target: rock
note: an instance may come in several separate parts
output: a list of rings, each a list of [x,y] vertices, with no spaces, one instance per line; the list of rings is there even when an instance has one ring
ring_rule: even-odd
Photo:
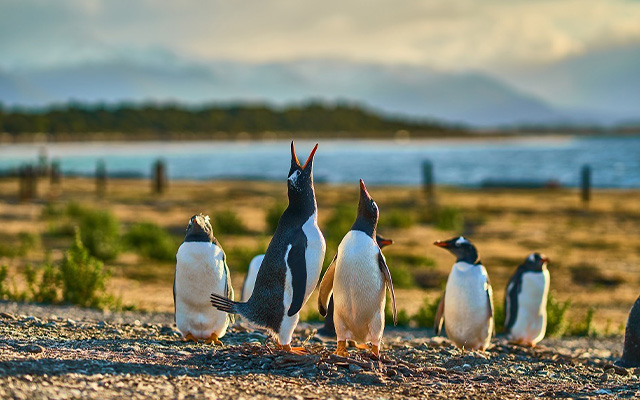
[[[44,348],[43,347],[36,344],[29,344],[22,347],[22,349],[23,351],[34,354],[42,353],[44,350]]]
[[[361,372],[355,376],[353,380],[359,383],[367,385],[381,385],[385,383],[381,376],[371,372]]]
[[[5,319],[16,320],[16,317],[12,314],[4,312],[0,312],[0,317],[4,318]]]
[[[470,371],[472,368],[470,364],[463,364],[462,366],[462,370],[466,372]]]
[[[349,367],[349,371],[353,373],[357,373],[363,370],[363,368],[359,366],[354,364],[350,364]]]

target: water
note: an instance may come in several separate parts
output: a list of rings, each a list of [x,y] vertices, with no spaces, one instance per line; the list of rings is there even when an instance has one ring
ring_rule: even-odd
[[[439,184],[475,187],[487,179],[496,180],[556,181],[565,186],[578,186],[581,166],[588,163],[592,168],[594,186],[605,188],[640,188],[640,137],[618,137],[548,138],[531,138],[460,140],[414,140],[405,142],[366,140],[321,140],[314,164],[315,180],[336,183],[356,183],[360,177],[370,184],[418,185],[422,179],[422,161],[429,160],[433,163],[435,180]],[[290,163],[289,141],[253,142],[208,142],[145,142],[26,144],[0,145],[0,170],[14,168],[27,162],[35,162],[44,146],[50,159],[60,159],[63,172],[90,175],[95,171],[97,160],[103,159],[110,173],[150,176],[152,163],[160,157],[167,162],[170,179],[211,179],[222,178],[280,180],[286,179]],[[315,142],[299,141],[297,146],[300,162],[304,163]]]

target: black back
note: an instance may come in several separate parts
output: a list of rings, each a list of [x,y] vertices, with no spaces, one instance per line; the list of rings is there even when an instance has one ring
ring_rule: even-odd
[[[288,181],[288,191],[289,205],[280,218],[276,230],[266,251],[265,256],[259,270],[252,295],[244,307],[244,313],[252,322],[278,332],[285,311],[290,316],[295,315],[298,303],[301,308],[306,288],[307,275],[305,258],[306,240],[302,227],[307,220],[315,213],[317,208],[313,182],[312,166],[315,148],[304,166],[300,165],[295,154],[295,149],[293,141],[291,146],[292,158]],[[283,300],[287,267],[285,263],[285,255],[290,246],[288,262],[291,269],[293,289],[293,300],[289,310],[284,310]]]
[[[630,311],[625,331],[625,338],[622,359],[617,363],[625,367],[640,367],[640,297],[638,297]]]
[[[379,211],[377,205],[366,190],[366,186],[361,178],[360,183],[360,194],[358,206],[357,216],[355,221],[350,230],[355,230],[362,231],[376,241],[376,231],[379,215]]]

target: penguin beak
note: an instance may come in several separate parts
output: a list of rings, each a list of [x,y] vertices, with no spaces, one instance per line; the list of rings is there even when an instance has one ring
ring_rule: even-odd
[[[440,241],[438,240],[433,243],[434,245],[443,248],[449,248],[449,243],[445,241]]]
[[[361,192],[367,196],[365,197],[370,197],[370,195],[368,193],[367,189],[363,180],[361,178],[360,180],[360,184]]]
[[[318,143],[316,143],[307,160],[303,166],[301,168],[304,170],[307,166],[312,160],[318,147]],[[298,161],[298,165],[300,165],[299,163]],[[293,142],[292,143],[293,145]]]
[[[544,255],[541,255],[541,261],[544,263],[549,263],[550,261],[548,257]]]
[[[393,240],[389,239],[382,239],[382,237],[379,241],[379,245],[382,246],[387,246],[393,244]]]
[[[299,167],[301,167],[295,150],[295,145],[293,140],[291,143],[292,162],[292,165],[295,160],[295,164]]]

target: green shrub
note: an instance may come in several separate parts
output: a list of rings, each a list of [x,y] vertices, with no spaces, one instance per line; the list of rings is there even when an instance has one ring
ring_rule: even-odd
[[[582,320],[577,323],[571,325],[570,330],[569,328],[564,336],[573,336],[594,337],[599,335],[595,327],[594,322],[595,309],[591,306],[587,311],[586,315]]]
[[[162,228],[155,224],[151,223],[139,223],[132,225],[124,237],[124,241],[129,248],[135,251],[142,256],[161,261],[175,261],[176,253],[181,242],[175,238]]]
[[[394,211],[385,212],[383,215],[381,212],[380,226],[386,228],[400,228],[404,229],[412,227],[416,224],[416,218],[414,214],[407,210],[392,210]]]
[[[408,288],[415,287],[416,284],[413,275],[410,270],[405,267],[401,265],[389,265],[389,269],[392,277],[393,284],[395,288]]]
[[[106,299],[104,293],[109,275],[105,270],[101,261],[91,256],[87,248],[82,243],[80,230],[77,230],[74,242],[72,245],[65,253],[59,269],[60,279],[62,286],[62,300],[69,303],[85,307],[100,307],[105,303]]]
[[[267,211],[265,218],[267,228],[267,234],[272,235],[275,231],[277,227],[280,218],[283,213],[288,206],[284,203],[277,203],[270,207]]]
[[[549,292],[547,304],[547,321],[546,336],[553,337],[562,337],[567,327],[566,314],[571,304],[569,300],[565,302],[561,302],[556,299],[553,292]]]
[[[505,329],[504,330],[505,317],[506,319],[505,309],[503,303],[497,302],[494,301],[494,311],[495,333],[503,333]]]
[[[450,206],[446,206],[442,207],[438,207],[435,211],[435,213],[432,218],[432,221],[436,229],[443,230],[461,232],[464,227],[464,217],[462,212],[459,208]]]
[[[325,320],[315,308],[311,308],[310,310],[305,313],[301,316],[300,320],[304,322],[322,322]]]
[[[41,244],[41,240],[40,236],[34,233],[26,232],[20,232],[18,235],[19,243],[18,250],[18,254],[22,256],[26,255],[31,251],[39,248]]]
[[[79,218],[79,226],[82,237],[82,242],[88,251],[94,256],[104,261],[114,260],[121,251],[121,247],[119,229],[119,223],[116,217],[110,211],[94,210],[85,210],[83,215]]]
[[[39,269],[35,269],[30,266],[26,267],[24,272],[30,296],[30,300],[37,302],[50,304],[58,302],[58,288],[60,284],[60,276],[57,269],[52,264],[46,264]]]
[[[230,210],[223,210],[216,213],[211,219],[212,227],[214,231],[214,235],[221,234],[231,234],[229,235],[238,234],[236,235],[244,234],[248,232],[248,230],[235,212]]]
[[[2,265],[1,267],[0,265],[0,299],[4,299],[8,297],[10,293],[7,282],[8,272],[8,268],[6,265]]]
[[[322,230],[326,241],[333,244],[334,244],[335,249],[346,234],[351,228],[355,220],[356,214],[356,210],[354,207],[343,204],[339,204],[333,211],[332,215],[326,222]]]
[[[227,263],[232,271],[235,273],[247,273],[250,261],[257,255],[266,253],[266,244],[265,246],[249,247],[242,246],[232,247],[225,251],[227,258]]]
[[[409,327],[411,320],[410,316],[408,314],[405,309],[397,309],[397,325],[395,326],[402,327]],[[385,306],[385,326],[393,326],[393,320],[392,303],[389,295],[387,295],[387,300]]]
[[[439,303],[441,299],[442,295],[431,301],[426,297],[423,299],[423,303],[417,312],[412,318],[416,323],[418,327],[427,328],[434,328],[435,319]]]

